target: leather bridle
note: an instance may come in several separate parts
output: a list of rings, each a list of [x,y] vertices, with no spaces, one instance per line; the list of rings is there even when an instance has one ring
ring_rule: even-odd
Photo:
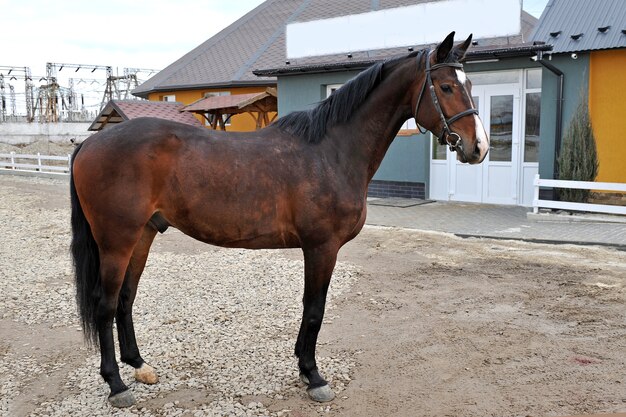
[[[439,63],[431,66],[430,61],[430,51],[426,51],[426,78],[420,92],[415,108],[414,117],[420,133],[426,133],[426,130],[423,131],[417,119],[419,107],[423,95],[427,85],[428,85],[432,101],[435,108],[439,115],[443,127],[441,135],[437,135],[440,144],[444,145],[447,144],[452,152],[462,148],[461,136],[451,130],[450,125],[461,118],[470,115],[477,115],[479,110],[472,108],[468,109],[446,119],[439,102],[431,76],[431,72],[444,67],[449,67],[463,69],[462,63]],[[417,58],[419,63],[422,54],[419,54]],[[452,141],[448,140],[453,137],[457,137]],[[466,94],[468,92],[463,88]]]

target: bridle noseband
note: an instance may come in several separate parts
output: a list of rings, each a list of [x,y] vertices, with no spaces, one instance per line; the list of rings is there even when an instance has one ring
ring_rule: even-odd
[[[426,69],[425,67],[426,78],[420,92],[415,108],[414,117],[420,133],[426,133],[426,130],[422,130],[417,118],[419,107],[422,97],[427,85],[428,85],[432,101],[435,108],[439,115],[443,128],[441,133],[438,137],[439,143],[443,145],[447,144],[452,152],[462,148],[462,144],[460,135],[450,129],[450,125],[461,118],[470,115],[478,115],[478,110],[471,108],[461,112],[447,119],[442,111],[431,76],[431,72],[440,68],[448,67],[464,69],[462,63],[439,63],[431,66],[430,61],[430,51],[426,51]],[[422,54],[419,54],[417,58],[419,63]],[[448,140],[453,136],[457,138],[453,141]]]

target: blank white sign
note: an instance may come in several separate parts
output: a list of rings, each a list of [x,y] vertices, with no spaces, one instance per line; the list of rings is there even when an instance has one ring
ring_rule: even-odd
[[[452,31],[456,31],[456,40],[463,40],[472,32],[475,39],[493,37],[518,35],[521,30],[521,0],[446,0],[360,14],[286,25],[287,57],[293,58],[351,52],[436,43],[440,42]]]

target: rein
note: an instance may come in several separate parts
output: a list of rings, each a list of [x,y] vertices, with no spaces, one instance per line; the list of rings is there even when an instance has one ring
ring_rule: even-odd
[[[418,111],[426,86],[428,86],[433,104],[439,115],[443,128],[441,133],[438,137],[439,143],[443,145],[447,144],[452,152],[462,147],[461,137],[455,132],[451,130],[450,125],[461,118],[470,115],[478,114],[477,110],[473,108],[468,109],[446,119],[439,102],[431,76],[431,72],[444,67],[450,67],[463,69],[462,63],[439,63],[431,66],[430,61],[430,50],[426,54],[426,78],[420,92],[415,108],[414,117],[420,133],[426,133],[426,130],[423,131],[417,119]],[[453,136],[457,137],[453,142],[449,140]],[[417,58],[419,63],[421,57],[421,53]]]

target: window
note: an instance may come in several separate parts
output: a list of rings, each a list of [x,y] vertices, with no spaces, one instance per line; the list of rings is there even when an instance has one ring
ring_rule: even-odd
[[[524,138],[524,162],[538,163],[539,155],[540,129],[541,97],[541,91],[542,69],[530,69],[526,71],[525,88]]]
[[[228,96],[231,94],[230,91],[218,91],[214,92],[208,92],[204,93],[204,97],[206,98],[207,97],[224,96]]]
[[[526,89],[540,89],[542,80],[542,69],[529,69],[526,73]]]
[[[540,130],[541,93],[527,93],[526,96],[525,123],[524,162],[538,162]]]
[[[490,116],[491,147],[490,152],[490,161],[512,161],[512,143],[513,111],[514,98],[513,95],[495,95],[491,97]]]
[[[511,84],[519,82],[519,71],[499,71],[497,72],[474,72],[468,75],[473,85],[481,85],[504,84]]]
[[[330,85],[326,85],[326,97],[324,98],[328,98],[331,95],[343,85],[344,84],[328,84]]]
[[[168,102],[175,102],[176,100],[176,96],[174,95],[165,95],[161,96],[161,101]]]

